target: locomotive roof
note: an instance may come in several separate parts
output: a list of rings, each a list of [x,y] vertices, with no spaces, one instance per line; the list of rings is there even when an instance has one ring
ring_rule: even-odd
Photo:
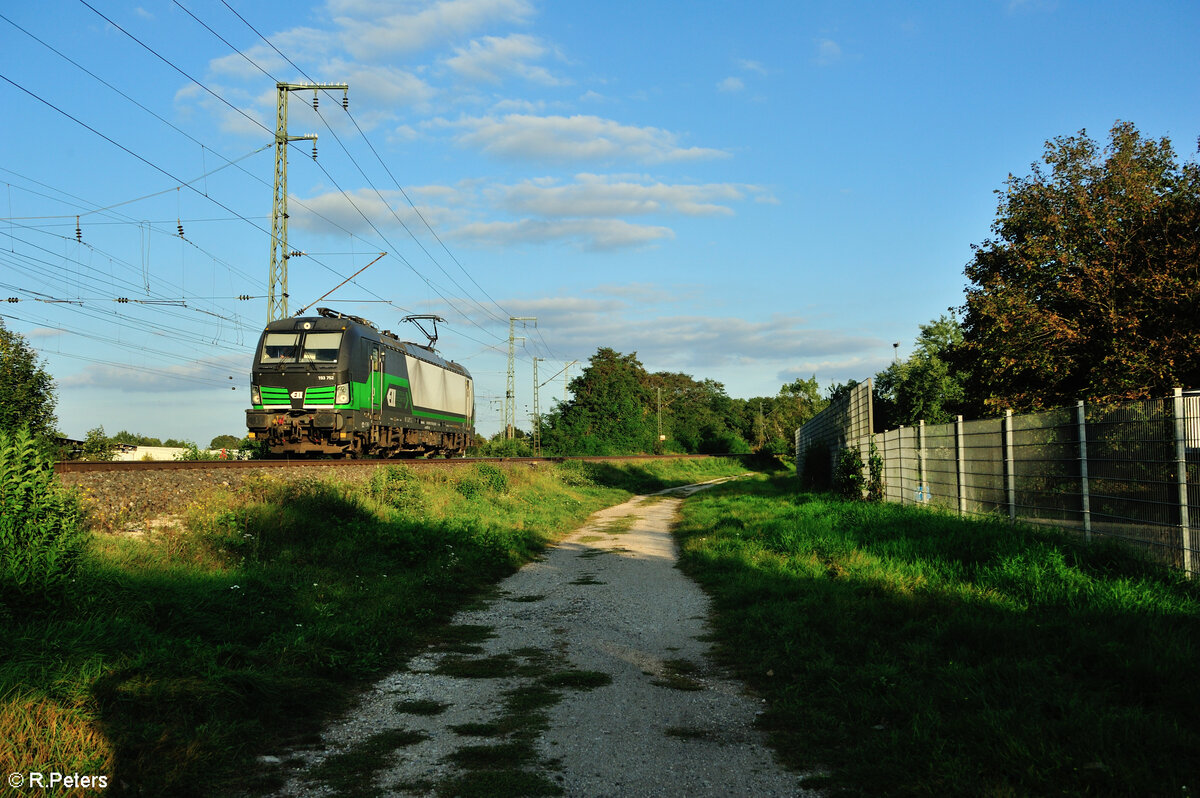
[[[400,349],[412,357],[470,376],[468,371],[461,365],[443,358],[428,346],[409,341],[404,341],[388,330],[381,331],[371,322],[363,318],[320,308],[321,315],[315,316],[291,317],[270,322],[265,327],[266,332],[288,332],[352,330],[358,335],[366,338],[383,340]]]

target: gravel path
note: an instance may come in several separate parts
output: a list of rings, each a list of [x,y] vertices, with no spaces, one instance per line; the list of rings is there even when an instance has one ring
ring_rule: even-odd
[[[711,664],[703,638],[709,602],[701,590],[675,567],[676,549],[669,531],[682,498],[709,483],[630,501],[594,514],[585,526],[501,584],[498,595],[483,606],[455,617],[458,645],[414,656],[406,669],[378,682],[349,717],[325,730],[323,750],[290,755],[295,775],[280,796],[367,794],[408,796],[560,794],[590,798],[604,796],[812,796],[798,786],[798,776],[777,765],[753,722],[762,704]]]

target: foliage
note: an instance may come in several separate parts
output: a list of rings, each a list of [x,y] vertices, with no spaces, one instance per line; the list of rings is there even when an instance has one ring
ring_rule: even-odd
[[[58,483],[51,461],[44,452],[40,443],[28,430],[20,429],[13,434],[0,429],[0,596],[43,596],[59,586],[72,574],[87,540],[87,534],[76,499]]]
[[[573,397],[543,416],[541,433],[544,451],[560,455],[615,454],[666,452],[719,454],[758,451],[791,455],[795,431],[826,405],[820,395],[815,376],[808,380],[798,379],[781,387],[776,397],[730,398],[723,384],[712,379],[697,380],[687,374],[670,372],[647,373],[634,354],[626,355],[601,347],[571,386]]]
[[[372,474],[366,485],[366,493],[374,500],[406,515],[417,518],[422,517],[426,511],[426,503],[421,482],[409,468],[398,464],[389,464],[378,468]]]
[[[1195,689],[1195,653],[1200,646],[1200,589],[1181,574],[1160,571],[1118,549],[1001,521],[970,520],[895,504],[866,504],[797,493],[791,480],[744,480],[699,493],[683,505],[679,534],[682,568],[705,586],[714,601],[713,631],[722,659],[766,699],[761,723],[786,764],[810,775],[811,786],[836,796],[1176,796],[1195,792],[1196,751],[1200,749],[1200,692]]]
[[[174,459],[177,461],[215,461],[220,459],[219,454],[200,449],[196,443],[191,441],[184,441],[182,448],[185,450],[175,455]]]
[[[136,446],[143,446],[162,447],[164,445],[160,439],[130,432],[126,430],[122,430],[110,437],[112,441],[118,443]]]
[[[57,421],[54,412],[56,403],[51,376],[38,361],[36,353],[21,335],[8,330],[0,319],[0,397],[0,430],[11,432],[25,428],[36,438],[52,438]]]
[[[954,316],[942,315],[936,320],[920,326],[913,354],[906,360],[892,365],[877,374],[874,381],[875,430],[892,429],[901,425],[912,426],[923,420],[929,424],[949,423],[962,412],[966,397],[965,390],[966,372],[954,364],[954,357],[963,340],[961,328]]]
[[[879,502],[884,500],[885,493],[884,466],[883,459],[872,435],[870,439],[867,467],[868,471],[868,477],[866,483],[866,501]]]
[[[603,346],[592,356],[580,375],[569,383],[572,397],[568,402],[559,404],[545,417],[542,438],[544,449],[560,454],[603,455],[646,453],[654,451],[657,434],[654,415],[651,409],[656,405],[648,387],[648,375],[635,354],[624,355]]]
[[[111,461],[114,457],[117,446],[116,442],[105,435],[103,425],[89,430],[86,434],[81,453],[81,459],[87,461],[104,462]]]
[[[833,474],[833,491],[838,497],[849,500],[862,500],[866,480],[863,474],[864,465],[861,454],[857,447],[844,447],[839,453],[838,461]]]
[[[1194,161],[1179,165],[1169,139],[1143,139],[1131,123],[1117,122],[1103,151],[1084,133],[1046,143],[1043,166],[1035,163],[1030,177],[1010,177],[1000,199],[992,237],[977,246],[965,273],[968,278],[961,365],[972,371],[967,392],[989,411],[1038,409],[1066,405],[1078,399],[1119,400],[1165,394],[1175,386],[1200,384],[1200,327],[1196,310],[1200,301],[1200,166]]]
[[[208,447],[210,450],[231,449],[239,449],[242,439],[232,435],[218,435],[212,439]]]
[[[235,447],[238,452],[238,459],[245,460],[255,460],[264,458],[268,453],[268,446],[266,442],[261,440],[253,439],[247,437],[240,440]]]
[[[523,432],[519,437],[515,435],[521,430],[514,430],[514,438],[510,439],[505,438],[503,429],[490,440],[486,440],[476,446],[468,452],[471,456],[492,457],[530,457],[534,455],[530,439],[525,437]]]

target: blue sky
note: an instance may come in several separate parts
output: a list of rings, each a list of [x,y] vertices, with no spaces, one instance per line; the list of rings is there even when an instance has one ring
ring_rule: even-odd
[[[481,432],[500,428],[509,316],[536,316],[517,361],[517,417],[526,419],[532,405],[532,357],[542,382],[603,346],[637,354],[646,367],[720,380],[735,398],[775,394],[783,382],[815,374],[821,384],[870,376],[910,348],[919,326],[963,302],[963,266],[988,234],[1005,178],[1028,173],[1049,139],[1085,131],[1100,142],[1117,119],[1133,122],[1146,137],[1170,137],[1181,159],[1193,159],[1200,130],[1200,7],[1192,2],[1092,2],[993,0],[962,2],[539,2],[535,0],[332,0],[313,2],[48,0],[34,4],[0,4],[0,291],[4,323],[35,345],[57,382],[60,429],[74,437],[95,426],[206,442],[218,433],[242,434],[252,350],[266,318],[276,81],[349,83],[349,114],[334,91],[311,110],[312,92],[295,92],[289,104],[289,133],[319,135],[316,165],[308,142],[296,142],[289,154],[289,247],[310,254],[290,260],[288,309],[294,313],[384,252],[389,254],[321,303],[399,330],[407,313],[442,314],[440,351],[474,372]],[[544,408],[564,393],[561,374],[540,389]]]

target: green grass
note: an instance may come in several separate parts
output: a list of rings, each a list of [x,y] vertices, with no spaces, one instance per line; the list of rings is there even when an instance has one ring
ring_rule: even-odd
[[[1200,588],[1110,545],[1086,546],[1062,534],[893,506],[852,503],[796,492],[793,480],[745,480],[698,494],[685,503],[679,533],[685,570],[700,580],[715,599],[715,636],[724,659],[769,701],[763,724],[790,766],[828,773],[812,782],[841,796],[1005,796],[1050,795],[1181,796],[1200,791],[1200,692],[1196,681],[1200,650]]]
[[[470,473],[382,466],[379,477],[358,486],[308,478],[290,482],[269,475],[195,499],[185,524],[142,539],[96,534],[69,589],[56,603],[39,609],[0,607],[0,760],[20,769],[109,775],[110,794],[206,796],[255,784],[255,756],[312,740],[323,721],[348,708],[356,690],[437,640],[441,649],[475,654],[490,632],[485,628],[446,627],[448,619],[541,550],[579,525],[592,511],[626,499],[631,485],[653,489],[743,469],[737,462],[708,461],[661,464],[637,462],[627,468],[613,464],[472,469]]]

